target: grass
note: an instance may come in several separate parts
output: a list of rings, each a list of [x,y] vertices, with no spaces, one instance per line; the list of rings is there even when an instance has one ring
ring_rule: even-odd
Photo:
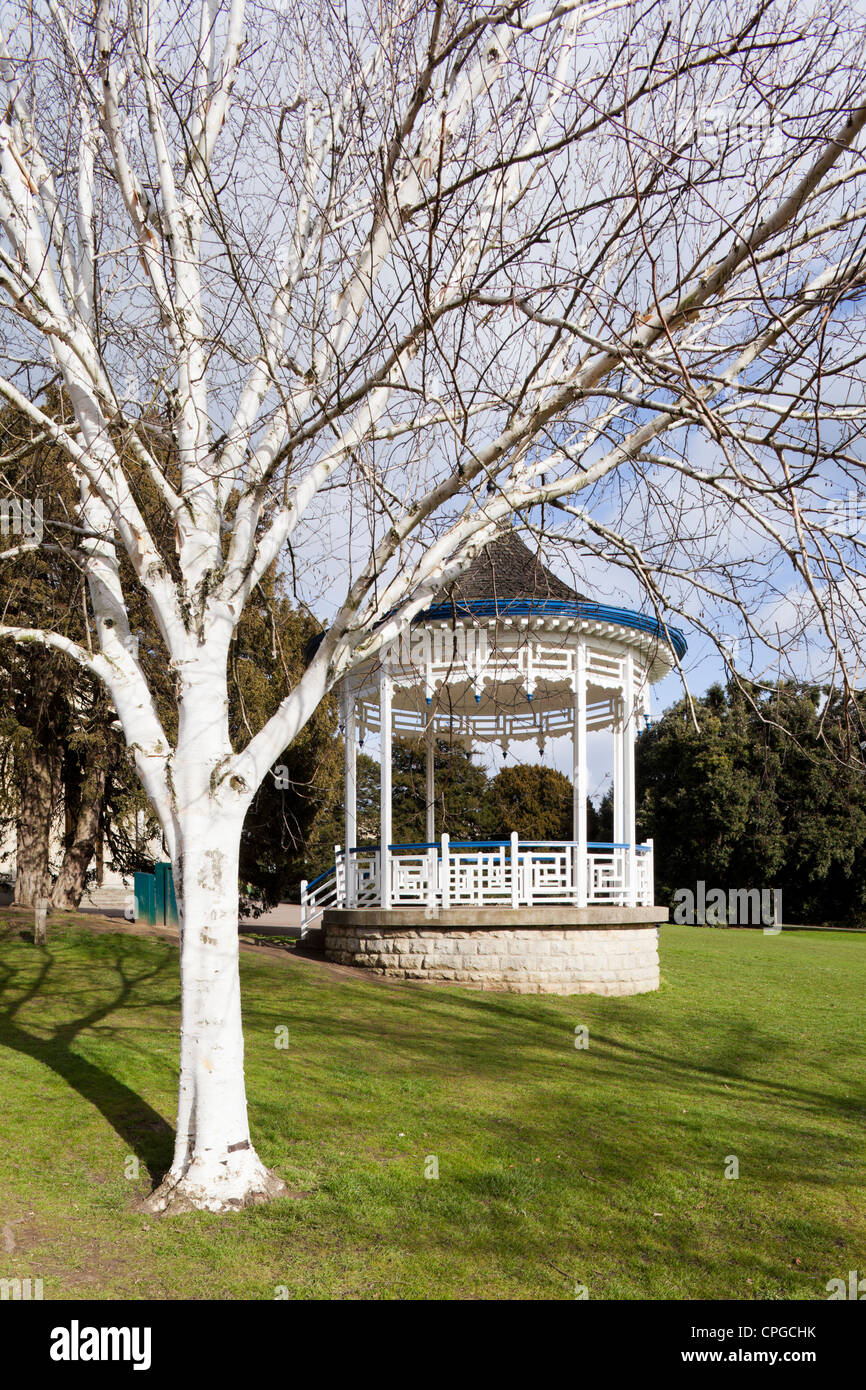
[[[657,993],[625,999],[529,997],[351,979],[309,961],[242,954],[251,1125],[258,1151],[302,1196],[227,1217],[147,1218],[134,1207],[171,1156],[178,1025],[177,951],[170,941],[52,925],[49,947],[39,950],[0,909],[0,1277],[43,1277],[45,1297],[271,1299],[281,1287],[293,1298],[572,1298],[581,1283],[593,1299],[826,1298],[826,1281],[865,1268],[863,1001],[866,990],[866,938],[807,932],[778,935],[672,927],[661,929],[663,987]],[[589,1027],[589,1049],[573,1046],[578,1023]],[[289,1049],[274,1047],[276,1027],[289,1029]],[[724,1177],[729,1155],[739,1160],[739,1179]],[[424,1178],[431,1154],[438,1160],[439,1180]]]

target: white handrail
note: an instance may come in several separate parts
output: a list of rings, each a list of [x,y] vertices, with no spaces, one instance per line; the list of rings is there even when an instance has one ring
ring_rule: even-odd
[[[505,842],[452,842],[445,832],[438,846],[429,844],[388,846],[389,902],[395,907],[415,905],[446,910],[453,906],[508,906],[512,908],[551,905],[581,906],[584,879],[587,906],[652,906],[654,887],[653,845],[596,844],[582,851],[575,841],[519,841],[515,833]],[[301,884],[302,937],[312,921],[326,909],[353,903],[358,908],[382,905],[382,846],[371,849],[354,849],[347,855],[337,846],[334,867],[309,883]],[[587,869],[581,875],[581,856]]]

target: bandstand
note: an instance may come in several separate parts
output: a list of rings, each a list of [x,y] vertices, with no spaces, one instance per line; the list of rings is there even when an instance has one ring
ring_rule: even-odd
[[[658,987],[657,927],[669,914],[653,902],[653,845],[636,843],[634,742],[650,715],[650,687],[670,671],[687,649],[681,633],[637,612],[605,606],[581,596],[556,577],[510,528],[480,555],[462,579],[375,660],[352,672],[339,689],[345,745],[345,829],[332,869],[301,889],[304,932],[319,931],[327,958],[397,978],[438,981],[523,992],[631,994]],[[573,838],[554,842],[520,840],[515,833],[488,843],[453,842],[435,824],[434,756],[437,740],[498,743],[503,749],[531,739],[543,745],[566,735],[572,740]],[[391,755],[394,736],[422,739],[426,745],[426,842],[395,845],[391,830]],[[613,733],[613,842],[587,841],[587,736],[605,728]],[[359,845],[356,794],[357,745],[370,732],[378,735],[381,752],[379,843]]]

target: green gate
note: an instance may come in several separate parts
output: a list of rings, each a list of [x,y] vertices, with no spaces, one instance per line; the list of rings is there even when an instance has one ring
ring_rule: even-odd
[[[145,922],[150,925],[177,927],[178,923],[177,905],[170,862],[155,863],[153,874],[135,872],[134,879],[135,905],[135,920]]]

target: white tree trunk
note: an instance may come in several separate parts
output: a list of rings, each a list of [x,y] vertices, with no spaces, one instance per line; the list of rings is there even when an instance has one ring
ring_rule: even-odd
[[[181,1011],[180,1067],[176,1145],[171,1169],[147,1203],[156,1213],[200,1209],[222,1211],[279,1196],[285,1185],[262,1164],[250,1140],[245,1089],[239,971],[238,910],[238,860],[246,800],[219,778],[219,770],[229,747],[226,719],[220,717],[220,703],[227,708],[225,674],[203,664],[182,699],[177,756],[173,759],[176,849],[173,866],[180,925]]]

